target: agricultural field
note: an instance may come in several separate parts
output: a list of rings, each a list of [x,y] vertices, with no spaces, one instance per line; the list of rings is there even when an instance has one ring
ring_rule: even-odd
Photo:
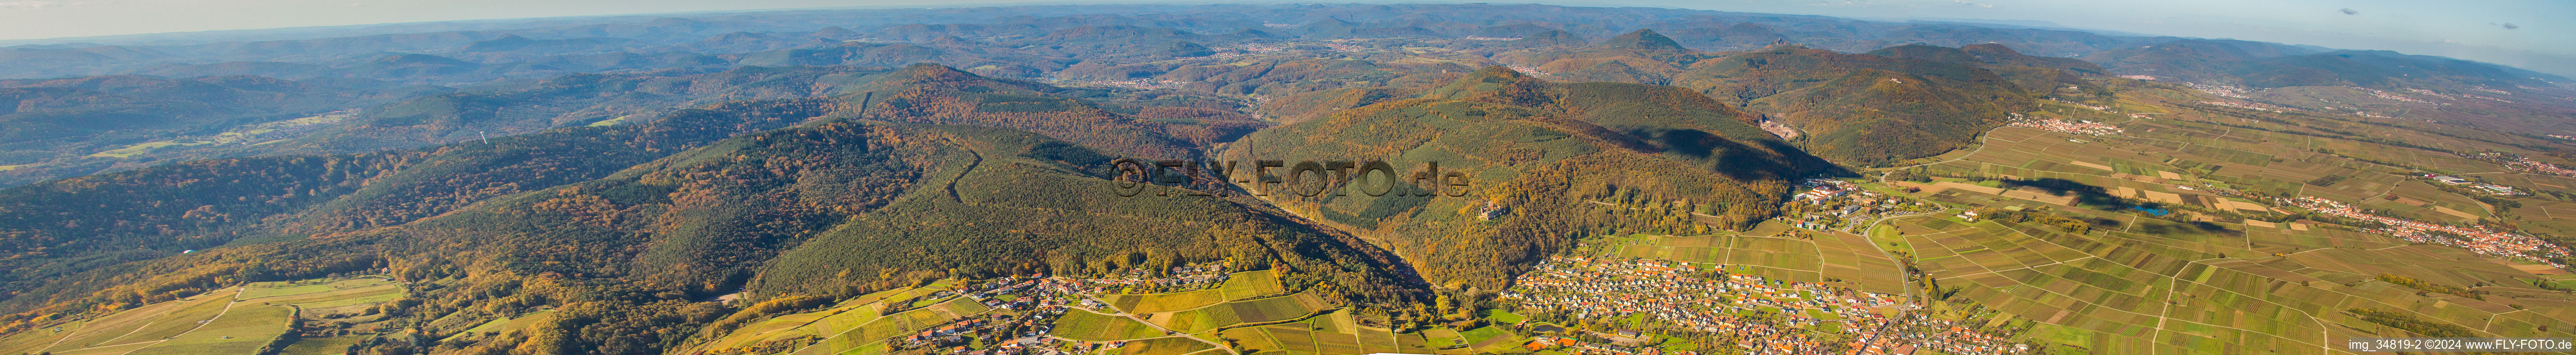
[[[1242,300],[1284,293],[1286,289],[1279,283],[1276,269],[1233,273],[1219,289],[1225,300]]]
[[[2423,180],[2419,174],[2449,174],[2534,192],[2565,191],[2576,179],[2513,172],[2493,163],[2465,158],[2447,151],[2518,151],[2525,138],[2459,130],[2399,128],[2396,123],[2347,116],[2253,111],[2140,95],[2120,108],[2154,116],[2106,115],[2081,107],[2048,104],[2039,117],[2076,118],[2118,125],[2121,135],[2079,135],[2017,127],[1996,128],[1970,148],[1872,174],[1925,176],[1912,181],[1865,179],[1864,189],[1925,199],[1946,207],[1941,213],[1890,218],[1853,237],[1813,230],[1807,244],[1743,246],[1743,236],[1629,237],[1602,256],[1638,257],[1704,263],[1756,263],[1727,270],[1801,270],[1763,277],[1835,279],[1833,266],[1868,260],[1869,253],[1820,252],[1838,245],[1882,248],[1922,270],[1921,283],[1885,282],[1922,296],[1931,315],[1960,319],[1979,310],[1997,311],[1986,325],[2024,330],[2016,336],[2051,353],[2335,354],[2343,337],[2421,335],[2363,319],[2355,309],[2395,312],[2431,323],[2457,325],[2483,336],[2568,336],[2576,321],[2576,298],[2545,288],[2576,289],[2576,274],[2528,259],[2400,239],[2280,202],[2293,196],[2336,200],[2378,216],[2458,226],[2496,219],[2539,236],[2576,234],[2576,204],[2544,198],[2517,198],[2515,205],[2497,206],[2490,197],[2450,192]],[[1961,215],[1969,211],[2002,211],[2055,217],[2002,221]],[[2041,223],[2059,217],[2090,228]],[[1810,254],[1814,257],[1780,258],[1777,253]]]
[[[931,289],[907,287],[872,293],[840,302],[835,306],[816,311],[778,316],[743,326],[703,347],[711,349],[750,347],[759,343],[776,340],[810,337],[825,337],[838,334],[858,327],[879,318],[877,310],[883,306],[879,302],[890,298],[898,300],[913,298],[913,291]]]
[[[399,298],[405,294],[400,284],[384,280],[381,276],[250,283],[242,287],[196,295],[189,298],[146,305],[92,319],[74,320],[39,331],[22,333],[0,340],[0,352],[15,353],[99,354],[255,354],[289,331],[294,317],[313,322],[329,319],[343,322],[364,319],[347,317],[375,304]],[[303,355],[339,354],[351,339],[304,338],[288,344],[278,354]]]
[[[1415,333],[1397,333],[1388,329],[1361,325],[1355,320],[1355,316],[1345,311],[1338,311],[1300,321],[1281,324],[1242,328],[1227,332],[1229,338],[1254,340],[1249,341],[1237,340],[1241,344],[1257,344],[1271,346],[1276,348],[1249,348],[1255,350],[1279,350],[1296,355],[1329,354],[1406,353],[1421,354],[1445,353],[1427,339],[1426,333],[1440,333],[1444,335],[1454,335],[1454,331],[1438,329]]]
[[[216,355],[255,354],[289,331],[289,319],[296,316],[295,309],[287,306],[279,306],[248,304],[236,304],[233,309],[191,331],[134,351],[128,354],[153,355]]]
[[[874,310],[859,310],[838,313],[844,317],[825,317],[817,320],[812,330],[819,335],[819,342],[795,350],[794,354],[837,354],[863,348],[882,347],[884,340],[981,313],[987,309],[971,300],[960,297],[951,298],[934,305],[876,318],[851,326],[863,314],[871,314]],[[833,329],[841,330],[827,334],[822,333]]]
[[[2493,216],[2490,205],[2401,176],[2412,170],[2377,165],[2305,149],[2282,149],[2264,144],[2287,144],[2272,140],[2320,140],[2325,139],[2167,119],[2143,119],[2126,122],[2129,137],[2082,136],[2015,127],[1997,128],[1975,151],[1956,160],[1923,166],[1917,170],[1933,176],[1984,176],[2011,182],[2018,187],[1993,189],[1949,188],[1956,185],[1930,184],[1937,190],[1956,193],[1934,197],[1944,202],[1977,207],[2074,207],[2115,211],[2128,207],[2119,200],[2237,214],[2259,214],[2279,212],[2214,191],[2235,191],[2280,196],[2314,196],[2358,204],[2394,217],[2451,222],[2471,221]],[[2484,163],[2456,157],[2421,156],[2396,159],[2430,162]]]
[[[1221,328],[1226,328],[1251,323],[1268,323],[1298,318],[1326,309],[1322,301],[1313,295],[1301,294],[1222,303],[1185,311],[1157,314],[1147,317],[1154,323],[1176,331],[1195,333]]]
[[[1009,309],[986,306],[987,302],[1009,302],[1015,300],[1079,300],[1044,286],[978,299],[967,295],[1002,284],[989,281],[943,280],[919,287],[886,290],[844,300],[812,311],[755,319],[717,339],[695,347],[700,351],[805,354],[875,354],[922,347],[911,334],[925,330],[956,329],[986,315],[1012,315],[1011,319],[1032,320],[1049,327],[1046,338],[1077,342],[1129,341],[1119,353],[1195,353],[1218,348],[1200,340],[1217,341],[1225,333],[1212,331],[1220,324],[1200,325],[1186,334],[1169,333],[1138,318],[1169,321],[1177,314],[1204,320],[1208,314],[1226,314],[1239,308],[1263,321],[1291,320],[1309,313],[1326,303],[1308,294],[1284,295],[1273,273],[1265,271],[1235,273],[1227,282],[1205,290],[1172,293],[1101,295],[1093,299],[1126,300],[1128,307],[1192,307],[1188,309],[1151,314],[1109,313],[1115,309],[1054,308],[1050,310]],[[1228,302],[1221,299],[1227,294],[1246,295],[1249,299]],[[897,313],[880,315],[887,309],[905,309]]]
[[[2391,238],[2326,228],[2253,227],[2223,223],[2194,226],[2149,219],[2115,230],[2073,235],[2045,226],[1994,221],[1966,223],[1936,218],[1909,218],[1894,222],[1930,280],[1925,287],[1932,298],[1966,300],[2044,325],[2035,340],[2088,349],[2150,349],[2160,353],[2319,353],[2342,337],[2401,333],[2340,310],[2356,308],[2399,310],[2503,336],[2564,336],[2575,304],[2525,282],[2535,275],[2455,248],[2405,243]],[[2448,282],[2486,292],[2478,298],[2423,292],[2373,278],[2383,274]]]
[[[1895,261],[1872,245],[1866,237],[1847,233],[1820,232],[1815,236],[1804,239],[1737,235],[1677,236],[1633,235],[1614,242],[1616,250],[1607,250],[1609,256],[1632,258],[1638,257],[1730,266],[1729,272],[1797,282],[1819,282],[1878,293],[1903,293],[1907,288]]]
[[[1199,308],[1225,301],[1227,297],[1220,289],[1205,290],[1171,293],[1147,294],[1128,294],[1110,295],[1102,298],[1117,309],[1127,313],[1145,314],[1167,312]]]
[[[198,295],[186,299],[150,304],[92,319],[77,319],[40,330],[20,333],[0,341],[0,353],[121,353],[142,348],[197,329],[204,321],[214,319],[223,314],[233,305],[231,294],[239,290],[227,289]]]
[[[881,340],[897,335],[983,311],[984,306],[970,302],[956,302],[957,297],[937,298],[926,296],[956,287],[959,280],[945,279],[917,287],[907,287],[875,292],[843,300],[830,306],[813,311],[776,316],[744,325],[715,340],[696,346],[700,350],[755,348],[767,345],[787,344],[789,349],[800,354],[836,354],[864,349],[886,349]],[[880,315],[881,310],[896,306],[887,302],[907,302],[931,304],[925,307],[915,308],[891,315]]]
[[[380,278],[353,278],[349,279],[324,279],[282,282],[253,283],[235,298],[242,301],[279,305],[288,305],[305,309],[309,312],[340,313],[355,313],[350,307],[362,307],[403,297],[405,293],[400,284]]]
[[[1163,337],[1130,341],[1118,350],[1120,355],[1180,355],[1212,351],[1223,354],[1223,350],[1216,350],[1216,346],[1194,339],[1186,337]]]
[[[1106,315],[1083,310],[1068,311],[1057,322],[1057,326],[1051,335],[1068,339],[1082,341],[1104,341],[1138,339],[1164,336],[1163,332],[1154,327],[1124,316]]]

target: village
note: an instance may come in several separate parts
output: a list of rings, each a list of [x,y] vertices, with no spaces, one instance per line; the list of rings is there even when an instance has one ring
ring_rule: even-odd
[[[2233,86],[2212,84],[2194,83],[2187,83],[2187,87],[2203,92],[2218,96],[2233,98],[2244,99],[2251,98],[2243,94],[2250,91],[2246,88]]]
[[[2067,121],[2062,119],[2030,117],[2017,113],[2012,113],[2009,126],[2033,128],[2068,134],[2099,136],[2115,136],[2123,133],[2122,129],[2112,125],[2086,120]]]
[[[900,348],[948,348],[945,353],[965,355],[1003,355],[1058,354],[1057,346],[1065,339],[1044,336],[1054,328],[1053,320],[1068,310],[1074,298],[1079,298],[1070,282],[1062,278],[1047,278],[1041,275],[1007,277],[930,294],[927,299],[963,295],[963,301],[976,302],[987,307],[986,313],[970,315],[944,323],[926,327],[918,332],[887,340],[887,344]]]
[[[2373,96],[2378,98],[2405,102],[2426,103],[2432,103],[2432,102],[2396,94],[2380,90],[2351,86],[2344,86],[2347,88],[2367,92]]]
[[[2533,237],[2491,230],[2484,226],[2451,226],[2369,214],[2342,202],[2310,196],[2293,199],[2278,199],[2281,203],[2315,211],[2324,214],[2383,224],[2387,227],[2371,228],[2365,231],[2401,238],[2410,241],[2448,245],[2462,248],[2481,254],[2523,258],[2567,270],[2572,266],[2552,261],[2550,256],[2563,257],[2574,255],[2568,248],[2549,243]],[[2536,251],[2539,255],[2528,254]]]
[[[2028,344],[2014,343],[2007,340],[2008,334],[1979,331],[1962,322],[1915,314],[1908,314],[1896,320],[1886,323],[1884,329],[1860,331],[1860,339],[1849,345],[1852,354],[1867,355],[1892,354],[1915,354],[1919,349],[1949,354],[1964,354],[2023,353],[2028,351]]]
[[[1794,227],[1823,231],[1828,230],[1854,231],[1879,218],[1936,211],[1941,207],[1927,203],[1865,190],[1853,183],[1831,179],[1809,179],[1799,183],[1792,190],[1804,190],[1793,197],[1782,220]]]
[[[1085,295],[1111,293],[1151,293],[1183,291],[1214,287],[1227,279],[1223,263],[1195,263],[1171,268],[1166,277],[1151,277],[1152,269],[1132,266],[1121,278],[1072,278],[1041,275],[1011,276],[927,294],[922,299],[936,299],[955,296],[988,307],[985,312],[922,328],[917,332],[886,340],[888,344],[902,349],[943,348],[946,355],[1040,355],[1063,354],[1065,348],[1080,353],[1119,348],[1126,342],[1097,342],[1072,340],[1049,335],[1055,328],[1055,320],[1072,309],[1107,309],[1110,305]]]
[[[2212,101],[2200,101],[2201,104],[2238,108],[2270,112],[2280,112],[2303,111],[2298,109],[2258,103],[2247,103]]]
[[[2482,152],[2461,153],[2460,155],[2467,158],[2498,163],[2520,172],[2567,177],[2576,177],[2576,170],[2567,169],[2558,165],[2533,160],[2519,154],[2488,151]]]
[[[1553,257],[1516,281],[1515,287],[1500,296],[1527,312],[1552,315],[1569,320],[1607,320],[1640,314],[1672,331],[1702,333],[1734,340],[1734,346],[1752,354],[1818,354],[1854,346],[1886,348],[1897,343],[1954,354],[2012,354],[2024,348],[2007,340],[2010,336],[1955,327],[1899,327],[1897,321],[1922,307],[1901,301],[1897,295],[1864,292],[1814,283],[1771,280],[1755,276],[1725,272],[1723,265],[1704,267],[1688,263],[1649,259],[1600,259],[1581,257]],[[1633,338],[1639,334],[1631,330],[1602,336],[1606,338]],[[1830,342],[1834,334],[1856,335],[1850,343]]]

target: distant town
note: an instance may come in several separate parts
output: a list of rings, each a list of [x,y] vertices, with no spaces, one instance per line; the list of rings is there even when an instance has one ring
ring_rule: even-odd
[[[1865,292],[1813,283],[1776,280],[1725,271],[1726,265],[1706,265],[1654,259],[1607,259],[1555,256],[1523,276],[1501,297],[1527,311],[1550,313],[1573,319],[1627,319],[1640,313],[1672,332],[1695,332],[1735,339],[1733,346],[1751,354],[1891,353],[1902,354],[1921,348],[1952,354],[2012,354],[2028,348],[2006,340],[2010,334],[1976,331],[1920,316],[1890,317],[1922,309],[1921,305],[1903,301],[1896,295]],[[1850,332],[1856,341],[1830,342],[1810,334]],[[1633,340],[1639,333],[1626,331],[1599,335],[1612,340]],[[1568,332],[1594,332],[1577,329]]]

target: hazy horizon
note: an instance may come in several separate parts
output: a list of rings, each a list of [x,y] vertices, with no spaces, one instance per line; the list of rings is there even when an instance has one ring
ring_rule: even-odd
[[[2164,36],[2235,39],[2443,56],[2494,63],[2576,77],[2576,27],[2548,20],[2576,12],[2576,2],[2525,0],[2492,1],[2471,5],[2383,0],[2242,2],[2208,0],[2087,2],[2075,4],[2033,0],[1788,1],[1759,0],[1678,1],[1674,0],[1536,2],[1572,6],[1638,6],[1738,12],[1818,15],[1862,19],[1972,19],[2045,21],[2068,27]],[[276,0],[221,2],[186,0],[0,0],[0,39],[14,41],[189,32],[511,19],[868,7],[954,7],[1091,4],[1183,4],[1157,1],[1007,1],[967,3],[914,0],[863,1],[759,0],[729,2],[556,0],[502,3],[487,1],[454,2],[339,0]],[[1455,2],[1382,1],[1370,3],[1451,3]]]

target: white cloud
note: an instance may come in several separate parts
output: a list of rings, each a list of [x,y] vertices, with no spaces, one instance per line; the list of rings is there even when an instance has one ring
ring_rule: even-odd
[[[0,1],[0,10],[32,9],[51,8],[94,5],[109,3],[105,1],[74,0],[70,1],[32,1]]]
[[[11,2],[0,2],[0,9],[29,9],[64,6],[62,3],[53,1],[13,1]]]

